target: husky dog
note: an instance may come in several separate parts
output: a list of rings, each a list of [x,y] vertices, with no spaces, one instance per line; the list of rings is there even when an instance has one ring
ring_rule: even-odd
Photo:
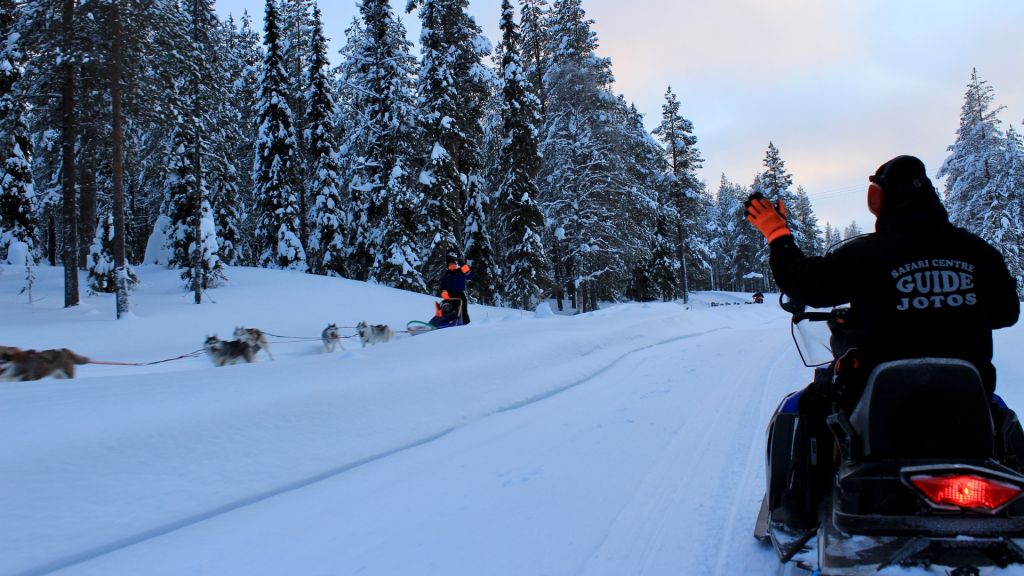
[[[386,325],[367,325],[365,321],[361,321],[357,326],[357,330],[364,348],[367,344],[375,344],[381,342],[388,343],[394,335],[393,331]]]
[[[344,347],[341,342],[341,336],[335,323],[331,323],[322,331],[322,341],[326,351],[331,354],[337,346],[344,350]]]
[[[253,346],[243,340],[231,340],[227,341],[218,339],[216,335],[206,337],[204,345],[204,349],[213,362],[217,367],[238,363],[243,361],[247,363],[253,362],[256,352]]]
[[[257,328],[248,328],[240,326],[235,328],[233,335],[237,339],[247,343],[253,350],[254,355],[262,349],[272,360],[274,359],[269,350],[269,345],[265,334]]]
[[[16,347],[0,346],[0,381],[28,381],[37,380],[50,376],[59,379],[69,379],[75,377],[75,365],[90,363],[89,358],[81,356],[66,348],[39,351],[33,350],[22,350]]]

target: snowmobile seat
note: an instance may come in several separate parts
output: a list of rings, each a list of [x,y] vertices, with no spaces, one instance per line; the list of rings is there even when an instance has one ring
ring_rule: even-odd
[[[919,358],[882,363],[873,370],[858,404],[850,416],[849,422],[860,444],[859,454],[866,459],[897,458],[991,458],[994,453],[994,427],[988,399],[977,369],[964,360],[941,358]]]

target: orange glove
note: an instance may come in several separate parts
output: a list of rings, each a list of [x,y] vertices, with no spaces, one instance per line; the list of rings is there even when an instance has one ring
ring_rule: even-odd
[[[779,199],[777,206],[773,206],[770,202],[759,193],[755,193],[746,201],[746,218],[752,224],[764,235],[769,243],[785,235],[791,235],[791,231],[786,226],[787,213],[783,201]]]
[[[465,274],[467,274],[470,270],[469,266],[465,264],[461,267],[461,271]]]

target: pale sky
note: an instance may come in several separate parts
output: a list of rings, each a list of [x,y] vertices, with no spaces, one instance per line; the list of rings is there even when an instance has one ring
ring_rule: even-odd
[[[855,220],[868,231],[875,221],[864,206],[867,178],[882,162],[902,153],[921,157],[933,178],[954,141],[965,90],[973,68],[994,88],[997,104],[1007,107],[1000,118],[1021,130],[1024,106],[1024,0],[583,0],[600,42],[599,55],[611,58],[616,79],[615,91],[638,105],[650,130],[658,123],[666,89],[670,84],[682,103],[682,115],[692,121],[705,164],[700,174],[714,192],[723,172],[732,181],[748,186],[759,170],[770,140],[778,147],[795,184],[805,186],[819,219],[843,227]],[[331,55],[336,59],[345,28],[357,13],[355,0],[320,1],[327,35],[332,39]],[[492,42],[497,43],[500,0],[470,0],[470,11]],[[248,10],[261,30],[264,5],[262,0],[218,0],[217,9],[223,15]],[[403,16],[412,41],[418,40],[419,28],[414,15]],[[397,12],[404,15],[405,0],[391,0]]]

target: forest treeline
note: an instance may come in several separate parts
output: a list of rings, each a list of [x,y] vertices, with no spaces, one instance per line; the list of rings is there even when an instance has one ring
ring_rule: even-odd
[[[742,217],[742,201],[755,190],[787,203],[791,231],[812,254],[861,231],[820,226],[804,188],[795,186],[776,145],[768,143],[761,172],[747,185],[722,177],[714,191],[697,176],[704,160],[676,92],[668,87],[657,127],[649,133],[636,107],[614,91],[612,62],[598,54],[597,38],[580,0],[503,0],[498,43],[492,43],[467,11],[468,0],[409,0],[404,8],[422,20],[418,54],[388,0],[361,0],[334,67],[328,59],[325,33],[316,0],[267,0],[261,34],[248,17],[219,19],[210,0],[0,0],[0,211],[0,256],[27,267],[26,284],[32,285],[31,265],[44,262],[65,267],[65,306],[78,304],[80,290],[117,293],[118,315],[127,311],[130,289],[138,280],[131,266],[153,262],[181,270],[184,285],[200,303],[205,290],[227,280],[226,266],[256,266],[346,277],[432,294],[446,263],[455,258],[473,266],[470,296],[478,302],[531,309],[546,298],[581,311],[596,310],[599,301],[685,299],[690,290],[762,290],[771,284],[764,243]],[[940,174],[947,179],[946,199],[955,220],[1000,246],[1020,279],[1022,149],[1019,132],[1002,129],[991,88],[974,74],[968,87],[958,137]],[[79,269],[88,270],[88,287],[78,287]]]

